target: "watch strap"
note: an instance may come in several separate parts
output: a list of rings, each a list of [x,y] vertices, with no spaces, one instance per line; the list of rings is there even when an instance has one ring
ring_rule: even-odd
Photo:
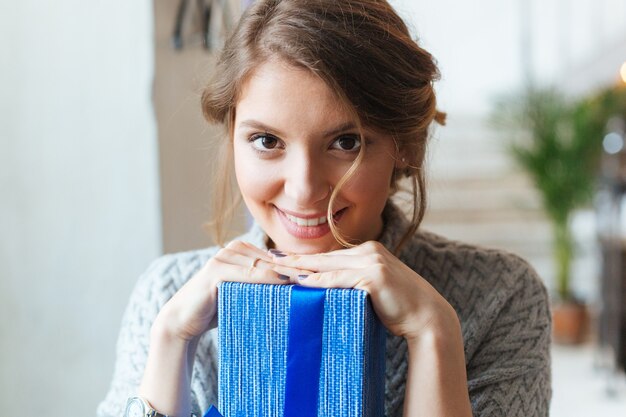
[[[150,403],[148,401],[141,397],[135,396],[137,397],[132,397],[128,399],[129,403],[134,400],[138,400],[142,402],[145,410],[147,407],[147,410],[145,414],[145,417],[174,417],[164,414],[160,413],[154,409]],[[192,413],[190,417],[198,417],[196,414]],[[126,413],[125,412],[125,417],[126,417]]]
[[[159,413],[150,406],[150,409],[146,415],[146,417],[172,417],[164,414]]]
[[[123,417],[128,417],[127,412],[128,414],[128,408],[133,402],[138,401],[142,403],[143,407],[143,417],[173,417],[157,412],[148,401],[141,397],[135,396],[128,399],[127,405],[127,409]]]

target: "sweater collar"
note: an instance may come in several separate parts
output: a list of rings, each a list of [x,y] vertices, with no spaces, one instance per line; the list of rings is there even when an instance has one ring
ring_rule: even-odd
[[[383,230],[378,240],[382,244],[391,252],[393,253],[395,248],[400,242],[410,225],[405,215],[399,207],[389,200],[386,205],[382,213],[384,225]]]

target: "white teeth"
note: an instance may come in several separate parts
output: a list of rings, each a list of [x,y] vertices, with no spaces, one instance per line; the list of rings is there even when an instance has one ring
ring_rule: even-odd
[[[324,216],[317,218],[305,219],[290,215],[286,213],[285,214],[285,215],[288,219],[294,223],[298,224],[297,225],[306,227],[317,226],[321,224],[323,224],[327,222],[327,220],[326,216]]]

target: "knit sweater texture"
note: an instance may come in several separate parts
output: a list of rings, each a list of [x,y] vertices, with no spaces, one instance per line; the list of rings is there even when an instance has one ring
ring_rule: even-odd
[[[399,253],[399,259],[429,282],[454,308],[461,323],[467,374],[467,384],[474,416],[515,417],[548,416],[551,396],[550,343],[551,324],[548,296],[545,288],[533,269],[522,259],[506,252],[478,247],[448,240],[428,232],[418,231]],[[113,378],[108,394],[97,410],[97,417],[122,417],[127,397],[135,395],[143,374],[148,353],[150,328],[161,307],[218,251],[219,246],[205,249],[162,256],[154,262],[138,280],[124,314],[117,344],[117,355]],[[211,404],[218,404],[217,329],[204,333],[200,339],[195,358],[191,383],[192,395],[192,410],[201,417]],[[386,350],[385,413],[387,417],[402,417],[408,366],[405,339],[388,334]],[[403,214],[392,204],[388,204],[383,213],[385,226],[379,241],[391,252],[407,230],[408,223]],[[257,224],[239,239],[267,250],[267,236]]]

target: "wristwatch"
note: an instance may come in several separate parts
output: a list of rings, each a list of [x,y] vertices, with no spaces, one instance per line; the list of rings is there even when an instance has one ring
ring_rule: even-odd
[[[140,397],[132,397],[128,399],[124,415],[124,417],[167,417],[169,416],[160,413],[153,409],[151,405],[147,401]]]

